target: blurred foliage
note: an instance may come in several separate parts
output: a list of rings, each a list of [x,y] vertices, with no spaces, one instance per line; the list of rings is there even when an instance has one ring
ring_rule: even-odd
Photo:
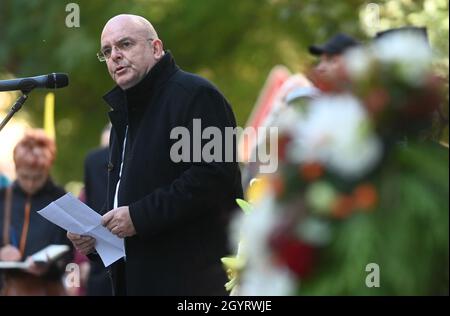
[[[116,1],[98,0],[94,1],[80,0],[76,1],[80,8],[80,28],[69,28],[65,25],[67,1],[35,0],[0,0],[0,75],[20,77],[56,72],[68,72],[71,85],[67,88],[56,91],[56,128],[59,153],[54,172],[55,179],[61,183],[82,179],[83,160],[87,152],[98,145],[101,131],[107,121],[108,108],[100,97],[114,85],[103,65],[97,61],[95,54],[99,47],[99,38],[103,26],[110,17],[120,13],[130,13],[142,15],[153,23],[167,49],[171,50],[179,65],[186,70],[198,73],[213,81],[225,94],[233,106],[239,125],[244,125],[270,69],[276,64],[284,64],[294,71],[304,71],[315,61],[307,52],[307,46],[313,43],[321,43],[339,30],[364,40],[370,34],[359,19],[369,2],[357,0],[342,1],[266,0],[142,0]],[[424,24],[433,30],[433,38],[443,50],[443,56],[448,57],[448,1],[399,1],[377,1],[381,6],[382,21],[390,21],[389,27],[399,24]],[[43,107],[45,91],[35,90],[23,110],[29,113],[32,126],[41,127],[43,123]],[[434,7],[432,15],[428,10],[434,3],[440,3]],[[448,82],[448,59],[446,76]],[[440,32],[446,33],[445,39]]]

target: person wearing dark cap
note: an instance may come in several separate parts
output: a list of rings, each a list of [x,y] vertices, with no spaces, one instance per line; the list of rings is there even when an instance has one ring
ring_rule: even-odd
[[[320,61],[315,69],[320,79],[327,81],[334,81],[337,79],[342,77],[341,74],[343,73],[344,69],[343,53],[348,49],[359,45],[360,44],[357,40],[350,36],[342,33],[338,33],[322,45],[313,45],[309,47],[309,52],[313,55],[320,57]]]
[[[377,40],[384,37],[388,35],[399,33],[406,34],[416,34],[420,36],[429,44],[427,28],[426,27],[406,26],[402,26],[404,27],[393,28],[382,31],[376,33],[375,38],[375,40]]]
[[[421,134],[421,139],[431,139],[439,141],[445,130],[448,126],[449,121],[448,114],[445,113],[444,104],[440,103],[427,119],[429,120],[423,119],[421,120],[424,125]],[[429,40],[427,28],[418,26],[400,26],[402,27],[392,28],[378,32],[373,39],[374,43],[385,40],[390,41],[398,41],[400,37],[406,36],[408,37],[413,36],[423,40],[429,49],[431,55],[432,48]],[[438,80],[444,80],[442,78]]]

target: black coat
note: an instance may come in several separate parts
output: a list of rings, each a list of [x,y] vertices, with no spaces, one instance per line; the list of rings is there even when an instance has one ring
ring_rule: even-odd
[[[106,200],[108,169],[109,151],[108,147],[91,150],[86,157],[84,164],[84,180],[86,199],[85,203],[95,211],[100,212],[104,208]]]
[[[125,91],[116,87],[103,98],[114,109],[109,113],[112,124],[107,204],[107,210],[112,209],[115,190],[120,168],[123,142],[127,125],[129,126],[126,150],[119,194],[119,206],[129,206],[131,219],[137,231],[137,235],[125,239],[126,259],[113,264],[112,273],[116,294],[139,295],[225,295],[224,283],[228,280],[220,262],[221,257],[230,254],[229,243],[227,236],[229,219],[236,207],[235,199],[242,197],[241,175],[237,162],[172,162],[170,155],[171,146],[179,140],[170,138],[170,132],[174,127],[183,126],[193,133],[193,118],[201,119],[202,128],[209,126],[218,127],[224,135],[225,127],[235,127],[236,123],[231,107],[221,93],[207,80],[179,69],[170,53],[166,54],[139,84]],[[192,158],[192,144],[190,150]]]
[[[100,212],[104,206],[106,201],[107,183],[108,172],[107,170],[109,155],[109,151],[108,147],[92,150],[86,157],[84,165],[84,178],[86,202],[85,203],[94,210]],[[102,262],[97,260],[91,262],[88,280],[87,279],[86,294],[89,296],[111,296],[112,294],[111,280],[108,276],[107,271]]]

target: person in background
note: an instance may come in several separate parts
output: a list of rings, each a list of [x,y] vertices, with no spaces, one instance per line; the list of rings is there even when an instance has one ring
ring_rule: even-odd
[[[308,50],[311,54],[320,58],[318,65],[314,68],[315,83],[323,90],[327,90],[329,84],[340,80],[345,81],[345,72],[343,56],[346,51],[351,48],[360,45],[359,41],[352,37],[346,34],[338,33],[323,44],[319,45],[311,45]]]
[[[441,143],[440,144],[448,149],[448,141],[443,143],[442,138],[449,123],[448,114],[445,113],[444,104],[442,103],[430,114],[427,120],[424,117],[422,129],[419,134],[421,140],[433,140]],[[384,39],[388,36],[396,35],[397,36],[412,36],[416,35],[421,38],[429,49],[431,54],[432,49],[428,35],[428,31],[426,27],[408,26],[402,26],[400,27],[387,29],[376,33],[375,37],[373,39],[374,43]],[[439,81],[445,82],[445,78],[438,78]],[[411,125],[407,121],[406,126]]]
[[[50,177],[50,171],[55,159],[56,151],[55,142],[47,136],[43,130],[30,130],[14,149],[13,155],[17,178],[11,185],[0,190],[0,261],[13,261],[30,260],[29,256],[52,244],[64,244],[72,247],[66,236],[65,231],[43,218],[37,212],[65,194],[64,190],[55,184]],[[48,265],[38,266],[31,261],[31,267],[26,271],[6,271],[0,274],[2,278],[1,290],[4,295],[65,295],[62,279],[67,264],[71,259],[70,251],[62,259]]]
[[[111,126],[109,123],[104,129],[101,136],[100,148],[90,151],[85,159],[84,170],[84,182],[85,186],[84,191],[85,203],[95,211],[100,212],[106,201],[108,166],[108,155],[109,151],[108,146]],[[93,260],[90,264],[90,270],[87,281],[86,295],[91,296],[112,296],[112,284],[106,269],[102,262]]]

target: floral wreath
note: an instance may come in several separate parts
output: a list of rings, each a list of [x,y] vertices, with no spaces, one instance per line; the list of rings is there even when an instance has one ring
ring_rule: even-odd
[[[252,295],[283,295],[295,293],[299,281],[310,276],[318,259],[318,252],[331,243],[334,223],[347,220],[356,214],[368,214],[376,210],[380,197],[380,192],[375,179],[382,172],[393,149],[405,140],[415,140],[421,131],[430,127],[430,118],[441,102],[442,89],[440,83],[431,70],[431,50],[424,38],[418,34],[406,32],[394,32],[367,45],[352,49],[344,55],[346,70],[337,81],[317,82],[322,91],[321,95],[310,100],[292,99],[277,120],[279,146],[278,153],[279,168],[275,174],[257,176],[249,187],[246,196],[248,201],[238,200],[238,204],[245,211],[233,223],[232,234],[234,243],[239,245],[236,256],[221,258],[230,279],[225,286],[233,294]]]

